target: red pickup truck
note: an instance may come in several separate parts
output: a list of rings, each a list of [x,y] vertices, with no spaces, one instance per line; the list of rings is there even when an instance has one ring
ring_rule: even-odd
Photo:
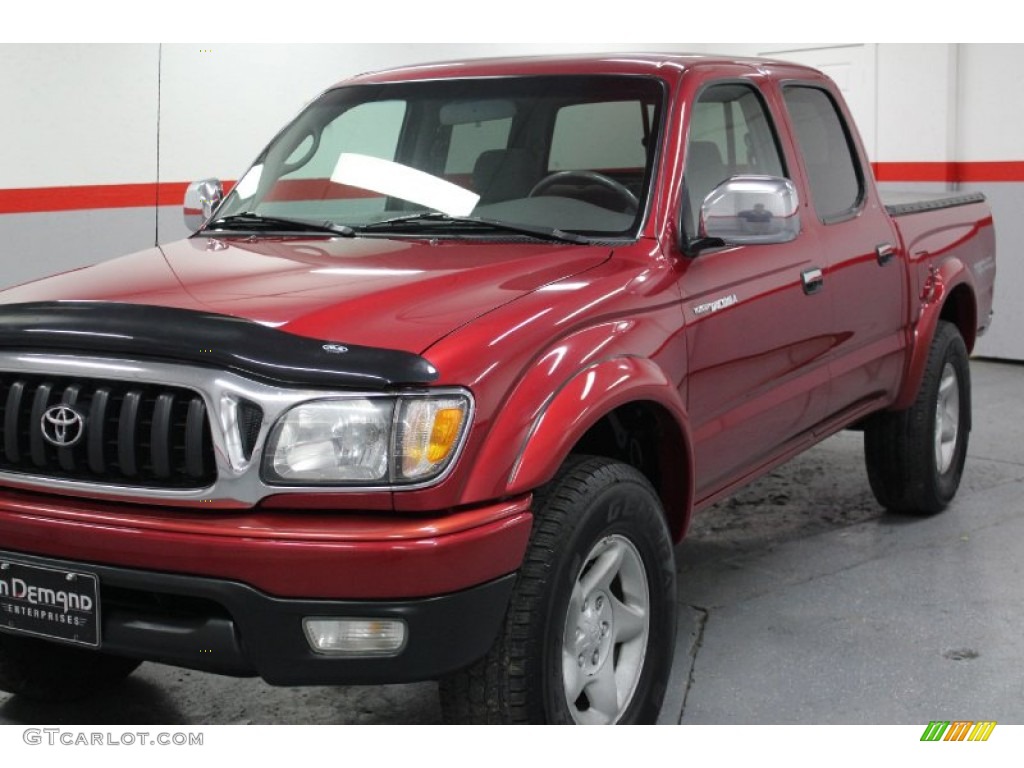
[[[693,514],[840,429],[863,429],[870,486],[887,509],[930,515],[951,502],[960,481],[971,423],[968,353],[991,318],[995,264],[993,222],[982,195],[954,194],[883,200],[836,86],[817,71],[787,63],[677,55],[462,61],[363,75],[326,91],[276,136],[227,196],[212,179],[189,187],[185,215],[198,229],[189,239],[0,292],[0,688],[25,696],[70,697],[116,682],[144,659],[290,685],[439,680],[446,718],[474,722],[650,722],[658,715],[673,654],[676,590],[673,552]]]

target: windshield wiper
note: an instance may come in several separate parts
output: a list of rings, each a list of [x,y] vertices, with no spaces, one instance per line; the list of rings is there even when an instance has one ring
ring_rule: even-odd
[[[200,232],[219,231],[264,231],[309,232],[328,233],[348,237],[354,236],[354,229],[345,225],[333,224],[329,222],[314,222],[295,219],[265,216],[250,212],[245,212],[220,218],[207,223]]]
[[[581,244],[588,244],[591,240],[580,235],[555,228],[514,223],[477,217],[452,216],[436,211],[416,213],[383,220],[359,226],[356,232],[400,231],[409,230],[420,231],[438,229],[448,232],[460,229],[481,230],[519,234],[540,239]]]

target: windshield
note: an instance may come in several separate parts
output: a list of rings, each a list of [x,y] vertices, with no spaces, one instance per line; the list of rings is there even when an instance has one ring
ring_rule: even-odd
[[[635,237],[645,210],[661,120],[663,87],[657,79],[619,76],[546,76],[429,81],[343,87],[328,92],[314,102],[277,136],[218,209],[216,219],[246,214],[351,227],[358,233],[412,233],[449,226],[442,235],[481,237],[479,230],[451,226],[453,218],[471,218],[529,228],[602,236]]]

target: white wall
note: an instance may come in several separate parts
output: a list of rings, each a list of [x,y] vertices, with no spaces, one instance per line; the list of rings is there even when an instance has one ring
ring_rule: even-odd
[[[958,158],[966,161],[1024,160],[1024,89],[1021,85],[1021,79],[1024,74],[1024,45],[990,45],[975,44],[960,46],[958,132],[956,145]]]
[[[154,181],[156,169],[158,45],[0,45],[0,103],[3,107],[0,123],[0,189],[95,184],[119,184]]]
[[[876,112],[880,127],[876,154],[873,160],[885,162],[935,162],[955,159],[955,129],[958,111],[956,103],[958,46],[943,44],[887,44],[877,46]]]
[[[1000,161],[1024,161],[1024,91],[1019,84],[1024,66],[1024,45],[976,45],[959,45],[956,159],[969,162]],[[1024,172],[1013,171],[1014,181],[998,182],[974,182],[963,185],[967,189],[979,189],[988,195],[995,219],[998,260],[995,302],[996,313],[991,331],[979,342],[978,354],[1024,361],[1024,305],[1019,298],[1024,287],[1024,261],[1021,256],[1024,237]]]

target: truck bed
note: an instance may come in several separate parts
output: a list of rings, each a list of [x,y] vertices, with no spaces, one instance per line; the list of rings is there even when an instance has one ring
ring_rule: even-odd
[[[914,282],[911,286],[912,295],[922,295],[925,278],[934,271],[947,284],[954,281],[959,270],[967,270],[975,304],[971,311],[973,328],[962,331],[969,350],[973,347],[974,339],[986,330],[991,321],[996,267],[993,221],[984,194],[949,192],[930,193],[897,191],[881,193],[882,202],[889,214],[895,218]]]

